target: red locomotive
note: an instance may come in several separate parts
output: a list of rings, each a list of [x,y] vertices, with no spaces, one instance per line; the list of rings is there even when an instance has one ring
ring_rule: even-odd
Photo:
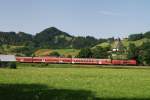
[[[93,64],[98,65],[135,65],[137,64],[136,60],[116,60],[106,59],[102,59],[86,58],[68,58],[52,57],[16,57],[16,61],[18,62],[31,63],[64,63],[68,64],[66,63],[77,64],[89,64],[93,65],[91,64],[95,65]]]

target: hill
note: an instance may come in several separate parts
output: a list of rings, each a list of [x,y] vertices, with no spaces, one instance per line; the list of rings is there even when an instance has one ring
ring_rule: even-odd
[[[80,50],[74,49],[40,49],[36,51],[35,50],[35,54],[34,52],[35,56],[47,56],[51,53],[54,52],[58,52],[61,56],[65,56],[66,57],[70,55],[74,56],[73,57],[77,55]]]
[[[17,32],[19,33],[13,32],[0,32],[0,53],[7,54],[13,54],[23,56],[31,56],[35,54],[37,56],[42,56],[47,55],[52,52],[55,51],[61,54],[62,55],[70,55],[75,56],[77,53],[78,55],[79,50],[83,48],[91,48],[93,49],[98,46],[105,48],[110,47],[111,49],[115,48],[116,42],[114,38],[101,39],[103,38],[98,39],[91,36],[85,36],[87,37],[80,36],[76,36],[78,37],[69,34],[69,33],[64,32],[54,27],[49,27],[51,28],[47,28],[40,32],[35,35],[33,35],[23,32]],[[144,43],[146,42],[150,42],[150,32],[144,32],[146,33],[132,34],[127,37],[129,38],[123,39],[121,41],[122,43],[124,47],[125,47],[128,49],[129,44],[132,43],[139,47]]]
[[[146,38],[143,38],[138,40],[132,41],[131,41],[128,39],[122,39],[121,41],[124,47],[128,48],[129,44],[132,43],[136,45],[138,47],[140,47],[143,43],[148,42],[150,42],[150,39]],[[95,46],[100,46],[104,48],[110,46],[112,47],[110,48],[114,48],[115,46],[115,42],[117,41],[114,41],[110,43],[107,41],[106,42],[100,43],[94,46],[93,48],[97,47]]]
[[[38,47],[43,48],[69,48],[71,46],[71,42],[73,38],[74,37],[65,32],[63,32],[54,27],[49,27],[51,28],[48,28],[44,30],[39,33],[36,34],[34,38],[34,42],[39,45],[38,46]]]
[[[40,32],[35,35],[33,35],[23,32],[15,33],[17,32],[0,32],[0,44],[3,45],[7,45],[24,46],[31,46],[37,48],[53,49],[57,49],[72,48],[76,49],[79,48],[87,47],[91,47],[95,45],[100,42],[99,40],[93,37],[89,36],[84,37],[80,36],[76,37],[71,35],[68,33],[62,31],[54,27],[49,27],[51,28],[44,29],[44,30]]]
[[[56,49],[59,49],[58,52],[60,51],[64,51],[68,52],[68,50],[71,50],[85,48],[90,48],[99,43],[103,42],[102,40],[94,38],[95,37],[87,36],[86,37],[80,36],[76,37],[71,35],[68,33],[62,31],[54,27],[49,27],[51,28],[44,29],[44,30],[40,32],[35,35],[33,35],[23,32],[17,32],[19,33],[13,32],[0,32],[0,53],[7,54],[15,54],[23,56],[31,56],[35,52],[40,49],[48,49],[52,50],[53,49],[57,51]]]

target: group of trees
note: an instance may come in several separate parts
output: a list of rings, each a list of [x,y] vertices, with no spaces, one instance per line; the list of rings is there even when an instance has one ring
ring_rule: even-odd
[[[85,48],[81,49],[81,50],[77,56],[77,57],[82,58],[99,58],[103,59],[104,57],[104,59],[108,58],[109,54],[110,55],[108,51],[110,50],[110,47],[103,48],[99,46],[96,47],[92,49],[88,48]]]
[[[129,35],[129,38],[127,38],[131,41],[134,41],[139,40],[143,38],[147,38],[150,39],[150,31],[148,31],[148,32],[136,34]]]
[[[51,28],[48,28],[35,35],[28,34],[23,32],[15,33],[17,32],[0,32],[0,44],[9,45],[16,45],[27,46],[25,47],[31,46],[35,48],[42,48],[51,49],[72,48],[76,49],[85,48],[91,47],[99,43],[106,41],[106,39],[97,39],[93,37],[89,36],[84,37],[82,36],[76,37],[68,34],[68,33],[61,31],[58,29],[54,27],[49,27]]]
[[[150,55],[149,57],[150,51],[150,42],[145,42],[147,43],[143,43],[140,47],[136,47],[135,44],[130,44],[129,47],[128,55],[128,59],[133,59],[137,60],[138,64],[145,65],[150,65]]]
[[[14,62],[1,62],[0,60],[0,68],[3,67],[5,67],[15,69],[17,68],[17,64]]]
[[[96,47],[91,49],[92,48],[85,48],[81,49],[79,53],[77,53],[79,54],[74,57],[81,58],[98,58],[105,59],[109,57],[110,55],[110,53],[108,52],[110,49],[110,47],[103,48],[99,46]],[[51,52],[49,55],[49,56],[60,57],[64,55],[60,55],[58,52],[54,51],[55,52]],[[73,56],[69,55],[66,57],[70,58]]]
[[[32,41],[32,35],[22,32],[17,33],[13,32],[0,32],[0,44],[3,45],[1,44],[15,45],[23,45]]]
[[[148,42],[144,42],[141,46],[137,47],[136,48],[135,44],[130,44],[129,47],[128,55],[128,59],[136,59],[137,60],[139,64],[144,65],[150,65],[150,55],[149,57],[150,51],[150,42],[146,41]],[[138,34],[133,34],[129,36],[128,40],[133,41],[139,40],[145,38],[150,39],[150,31],[147,32]]]
[[[58,52],[54,51],[55,52],[52,52],[48,55],[51,56],[56,57],[60,57],[61,56]]]

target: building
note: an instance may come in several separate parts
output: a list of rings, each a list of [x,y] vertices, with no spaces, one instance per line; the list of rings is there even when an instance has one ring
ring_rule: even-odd
[[[16,60],[15,56],[13,55],[0,55],[0,62],[15,62]]]
[[[117,40],[116,38],[112,51],[115,52],[121,52],[119,51],[124,52],[125,50],[125,48],[122,43],[120,38],[118,38]]]
[[[15,65],[16,59],[14,55],[1,55],[0,53],[0,67],[7,67],[16,68],[16,63]]]
[[[122,59],[121,60],[123,59],[127,59],[127,52],[126,48],[123,44],[120,38],[119,38],[115,40],[112,50],[111,57],[113,59],[120,59],[118,60]]]

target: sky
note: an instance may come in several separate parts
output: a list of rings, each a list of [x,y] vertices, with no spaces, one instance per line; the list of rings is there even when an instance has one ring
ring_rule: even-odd
[[[21,31],[32,34],[35,34],[41,31],[46,28],[53,27],[55,27],[72,35],[78,36],[78,35],[82,36],[86,36],[88,35],[93,36],[97,38],[120,37],[126,37],[130,34],[138,33],[143,32],[150,31],[150,0],[0,0],[0,31],[6,31],[4,32],[13,31],[17,32]]]

